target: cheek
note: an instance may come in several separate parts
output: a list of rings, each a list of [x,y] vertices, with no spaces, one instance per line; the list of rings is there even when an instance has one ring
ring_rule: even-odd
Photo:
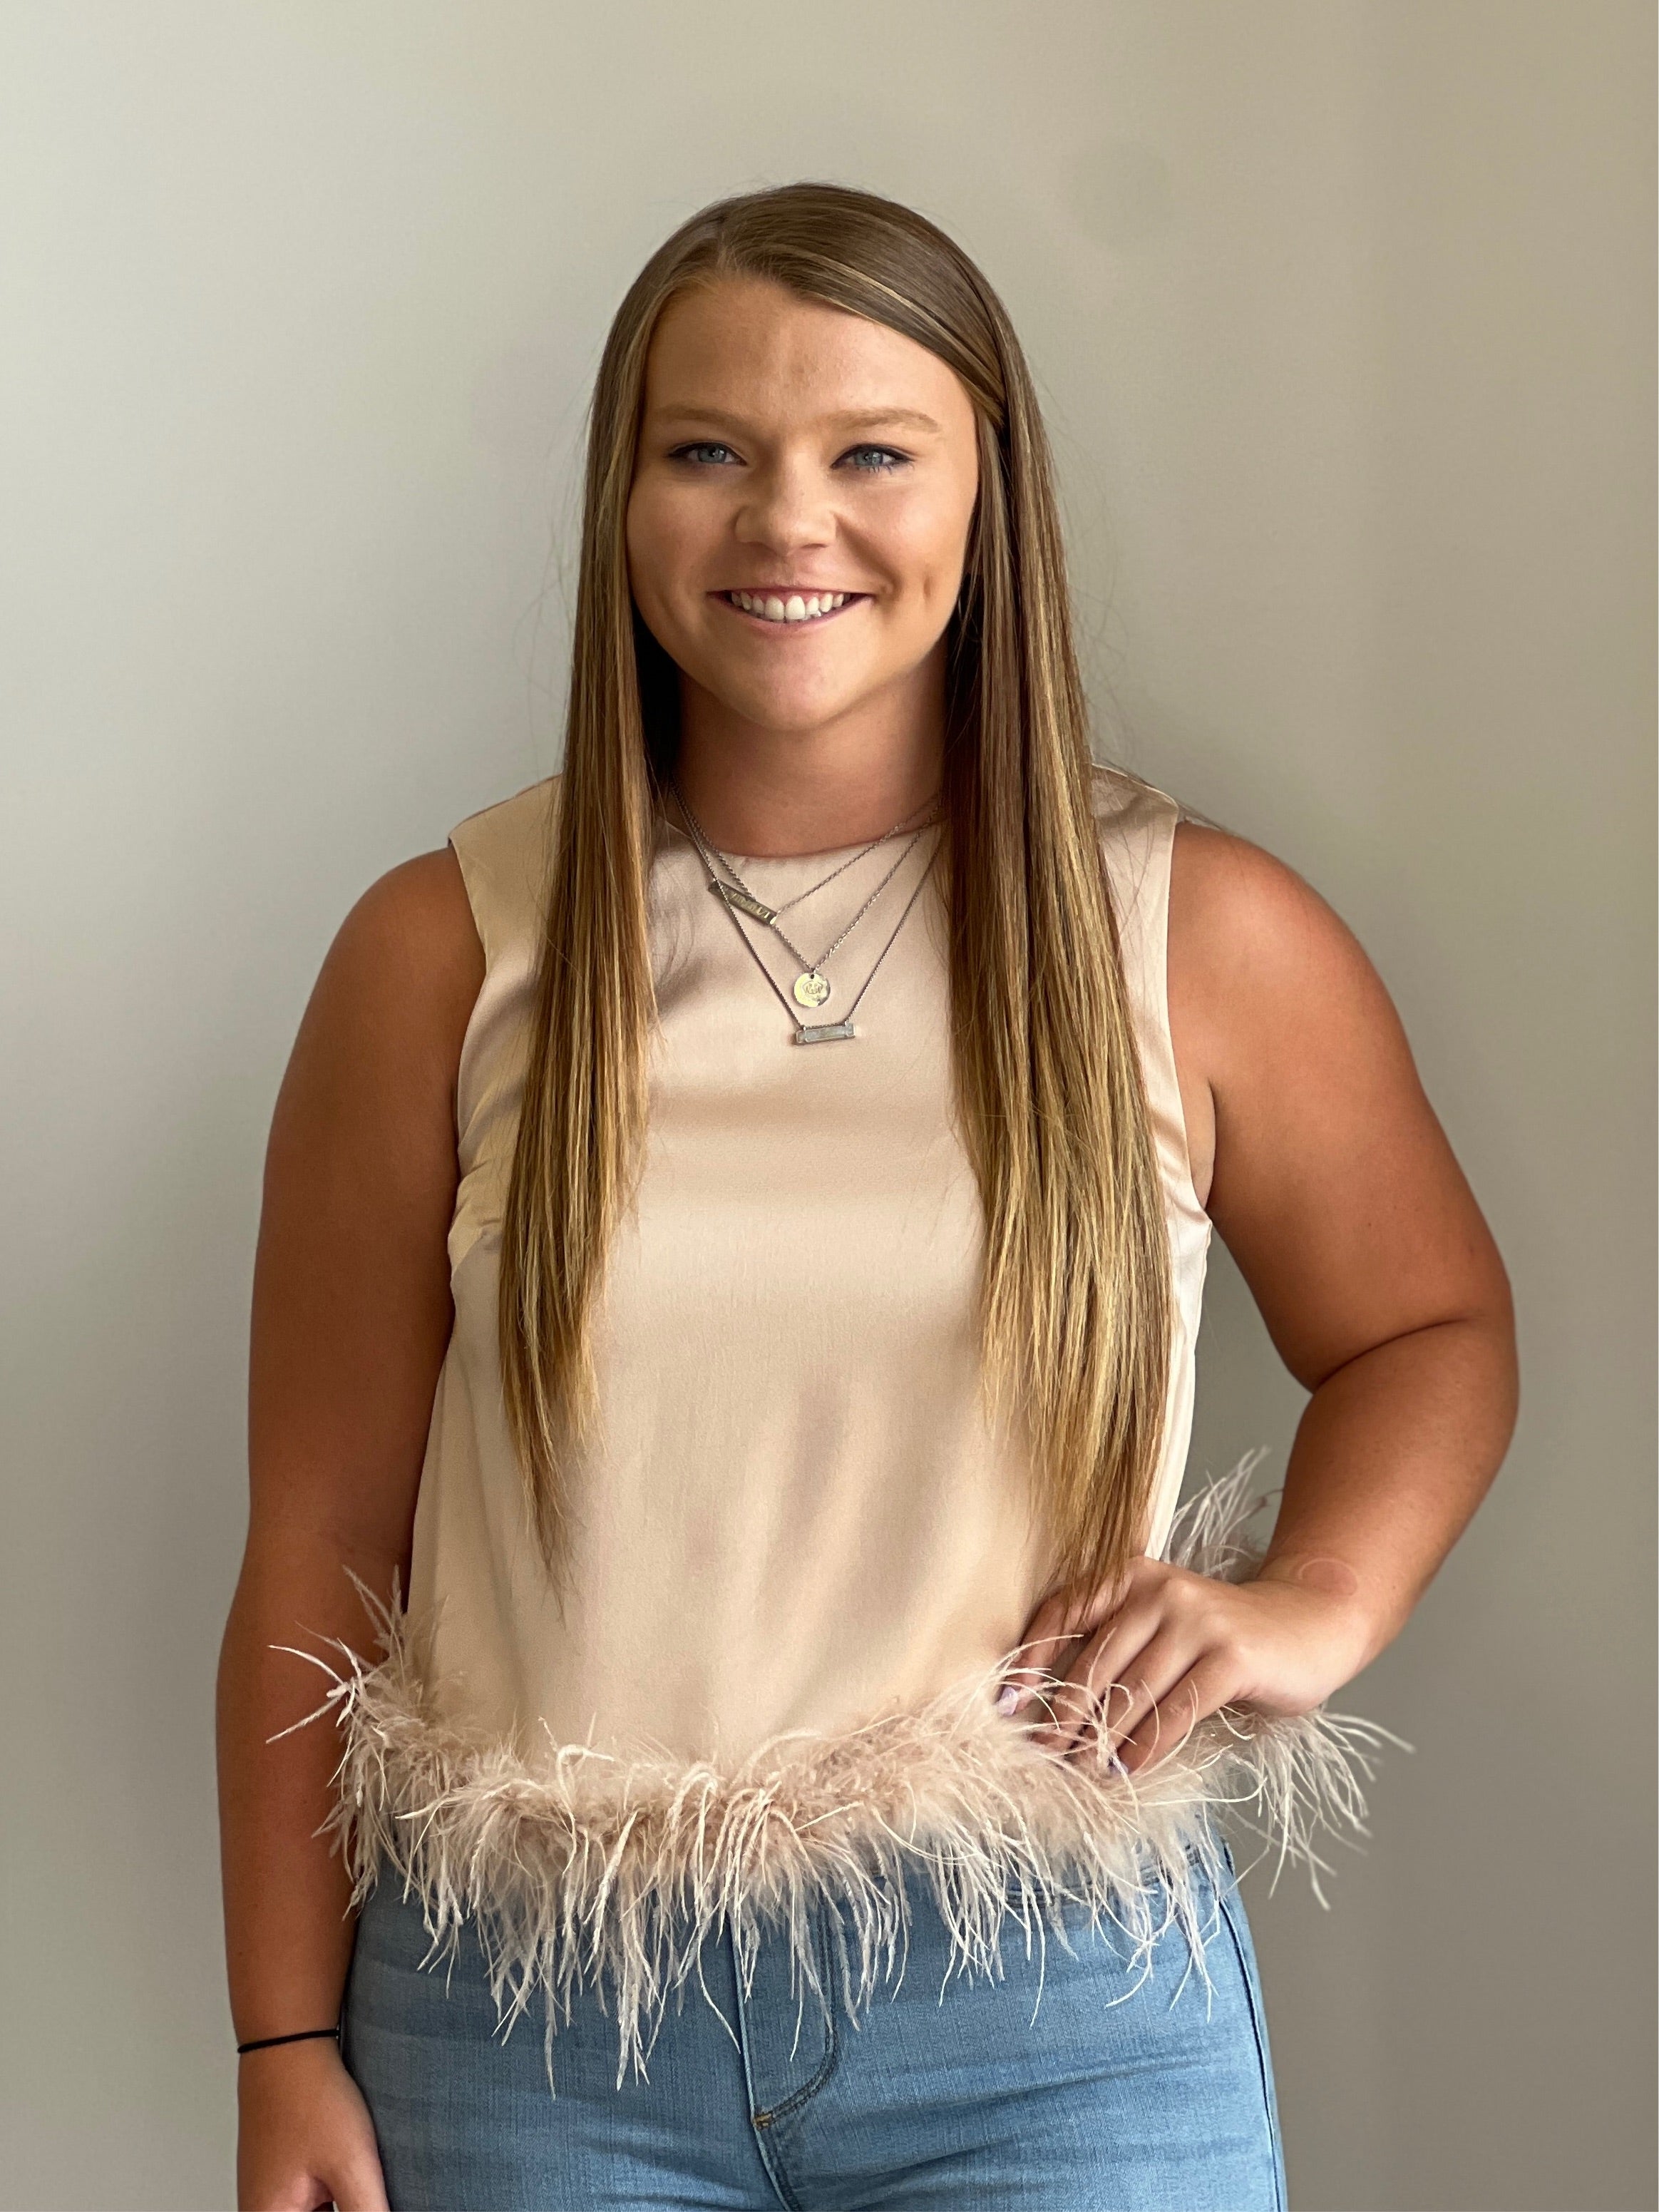
[[[919,614],[952,605],[959,586],[966,550],[969,519],[954,496],[942,490],[918,499],[889,518],[883,537],[884,548],[903,588],[903,597]]]
[[[626,519],[625,538],[629,580],[635,598],[642,608],[669,608],[683,599],[696,565],[702,538],[695,506],[650,485],[641,483],[630,496]]]
[[[626,513],[624,536],[627,570],[632,594],[642,608],[656,598],[655,580],[660,564],[654,520],[648,502],[637,489],[631,494]]]

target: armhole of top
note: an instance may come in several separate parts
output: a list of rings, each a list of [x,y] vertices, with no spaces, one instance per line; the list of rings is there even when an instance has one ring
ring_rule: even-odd
[[[526,938],[535,927],[534,909],[545,816],[532,794],[546,795],[547,779],[465,818],[453,827],[447,841],[456,858],[484,959],[484,977],[463,1036],[456,1082],[457,1143],[464,1148],[473,1113],[488,1080],[477,1063],[489,1030],[489,1018],[504,987],[510,987],[517,951],[534,952]]]
[[[447,841],[457,860],[475,928],[483,951],[485,980],[495,963],[496,950],[489,924],[485,871],[480,857],[476,854],[465,833],[467,825],[462,823],[451,831]]]
[[[474,927],[483,950],[485,972],[468,1016],[457,1061],[453,1099],[453,1115],[458,1154],[461,1152],[471,1118],[473,1098],[472,1073],[483,1012],[489,1000],[490,972],[494,963],[494,951],[474,867],[474,860],[463,840],[452,832],[447,842],[454,855],[460,872]]]
[[[1169,990],[1169,927],[1175,834],[1182,815],[1179,802],[1158,787],[1129,776],[1134,794],[1120,816],[1121,828],[1109,816],[1103,826],[1119,837],[1127,864],[1129,915],[1117,914],[1121,950],[1139,966],[1139,995],[1145,1015],[1141,1030],[1143,1077],[1148,1090],[1161,1094],[1162,1115],[1158,1097],[1148,1097],[1155,1118],[1168,1130],[1175,1198],[1195,1217],[1207,1222],[1209,1217],[1196,1192],[1170,1017]]]
[[[1158,896],[1155,932],[1156,952],[1155,990],[1160,1043],[1166,1066],[1170,1091],[1171,1125],[1176,1139],[1182,1196],[1195,1214],[1207,1220],[1207,1212],[1198,1195],[1193,1173],[1184,1100],[1180,1084],[1170,1009],[1169,982],[1169,941],[1175,837],[1182,817],[1179,803],[1170,799],[1155,824],[1152,871],[1157,879]]]
[[[538,905],[545,883],[547,805],[558,778],[550,776],[463,819],[450,831],[447,842],[457,858],[484,956],[487,982],[502,957],[539,927]]]

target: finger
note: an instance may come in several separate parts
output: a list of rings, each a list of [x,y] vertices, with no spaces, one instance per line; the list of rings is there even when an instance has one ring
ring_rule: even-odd
[[[1231,1668],[1212,1656],[1200,1660],[1159,1698],[1156,1704],[1116,1745],[1116,1757],[1127,1773],[1146,1773],[1176,1753],[1202,1721],[1226,1704],[1235,1690]]]
[[[1084,1659],[1072,1671],[1083,1687],[1078,1697],[1066,1700],[1066,1741],[1059,1747],[1066,1755],[1086,1737],[1104,1735],[1106,1754],[1111,1756],[1114,1736],[1123,1733],[1154,1704],[1163,1683],[1176,1679],[1192,1662],[1193,1652],[1180,1650],[1176,1632],[1156,1607],[1146,1607],[1112,1623],[1100,1632]]]
[[[390,2212],[382,2171],[378,2160],[364,2160],[341,2174],[334,2187],[334,2194],[326,2202],[337,2205],[340,2212]]]
[[[1079,1593],[1061,1591],[1044,1599],[1033,1613],[1020,1645],[1017,1647],[1018,1663],[1008,1666],[1006,1677],[1028,1686],[1041,1680],[1045,1674],[1063,1673],[1082,1641],[1099,1623],[1088,1616],[1091,1609]]]
[[[1011,1714],[1029,1706],[1053,1688],[1064,1675],[1082,1645],[1079,1637],[1049,1632],[1031,1635],[1011,1654],[1004,1668],[1000,1684],[999,1709]]]
[[[1040,1747],[1065,1755],[1081,1735],[1097,1724],[1100,1698],[1108,1692],[1120,1673],[1133,1668],[1139,1654],[1158,1632],[1159,1618],[1151,1607],[1137,1607],[1099,1631],[1081,1647],[1065,1674],[1045,1698],[1046,1719],[1036,1733]]]
[[[1107,1754],[1120,1757],[1122,1745],[1202,1658],[1202,1647],[1188,1631],[1166,1623],[1139,1655],[1133,1665],[1133,1680],[1127,1670],[1117,1678],[1121,1694],[1110,1699],[1106,1717]]]
[[[1163,1563],[1141,1559],[1133,1559],[1121,1575],[1096,1585],[1070,1584],[1048,1594],[1033,1610],[1026,1632],[1027,1638],[1047,1637],[1063,1641],[1092,1633],[1108,1619],[1119,1612],[1154,1578],[1166,1571]]]
[[[1087,1638],[1121,1620],[1134,1596],[1153,1598],[1170,1573],[1164,1561],[1133,1559],[1115,1581],[1100,1584],[1092,1593],[1073,1583],[1044,1597],[1026,1622],[1026,1632],[1005,1667],[997,1705],[1003,1712],[1016,1712],[1041,1700],[1046,1715],[1046,1700],[1073,1670]]]
[[[1089,1642],[1075,1644],[1067,1664],[1038,1688],[1032,1699],[1033,1738],[1039,1748],[1062,1753],[1082,1729],[1092,1724],[1097,1702]]]
[[[1121,1613],[1132,1596],[1168,1571],[1164,1563],[1142,1558],[1134,1559],[1116,1579],[1090,1590],[1073,1584],[1048,1594],[1033,1610],[1020,1644],[1014,1648],[1004,1669],[998,1704],[1004,1712],[1017,1711],[1065,1678],[1078,1654],[1082,1641]]]
[[[1043,1601],[1042,1611],[1053,1607],[1054,1633],[1071,1636],[1088,1634],[1124,1604],[1133,1594],[1147,1563],[1140,1559],[1132,1561],[1117,1576],[1097,1583],[1075,1583],[1064,1586]]]
[[[1102,1654],[1090,1676],[1066,1688],[1053,1747],[1062,1756],[1073,1757],[1088,1748],[1109,1763],[1115,1759],[1118,1742],[1155,1708],[1160,1696],[1179,1681],[1194,1661],[1194,1652],[1169,1625],[1154,1623],[1138,1649],[1125,1659]]]

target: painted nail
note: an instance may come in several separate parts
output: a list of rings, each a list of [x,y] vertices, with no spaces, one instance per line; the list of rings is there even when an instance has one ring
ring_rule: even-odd
[[[1018,1686],[1011,1683],[1005,1686],[996,1701],[996,1710],[1001,1715],[1012,1715],[1018,1711],[1024,1699],[1024,1692]]]

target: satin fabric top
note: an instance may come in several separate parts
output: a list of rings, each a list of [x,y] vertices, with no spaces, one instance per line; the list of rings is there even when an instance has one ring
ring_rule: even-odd
[[[850,1729],[991,1666],[1018,1641],[1052,1570],[1030,1502],[1024,1454],[984,1420],[977,1380],[975,1307],[982,1234],[977,1186],[952,1124],[944,915],[931,878],[857,1007],[854,1039],[804,1048],[683,831],[659,820],[648,889],[659,1021],[652,1060],[647,1153],[636,1206],[613,1246],[593,1330],[600,1415],[574,1480],[571,1594],[562,1610],[535,1552],[501,1400],[496,1316],[500,1232],[520,1105],[553,777],[464,820],[451,834],[486,956],[486,977],[463,1042],[458,1089],[459,1188],[448,1243],[456,1317],[434,1402],[416,1516],[409,1619],[425,1638],[428,1695],[445,1723],[529,1756],[570,1741],[692,1760],[744,1759],[783,1730]],[[1165,952],[1175,802],[1124,775],[1097,769],[1094,795],[1151,1105],[1173,1261],[1176,1316],[1166,1427],[1146,1549],[1161,1553],[1177,1500],[1191,1428],[1196,1339],[1210,1226],[1192,1185],[1166,1010]],[[841,1019],[922,875],[939,832],[929,830],[826,969],[835,994],[808,1022]],[[796,946],[815,958],[898,857],[902,839],[861,860],[781,919]],[[748,885],[774,907],[818,881],[853,848],[802,858],[734,860]],[[770,931],[741,924],[786,994],[797,969]]]

